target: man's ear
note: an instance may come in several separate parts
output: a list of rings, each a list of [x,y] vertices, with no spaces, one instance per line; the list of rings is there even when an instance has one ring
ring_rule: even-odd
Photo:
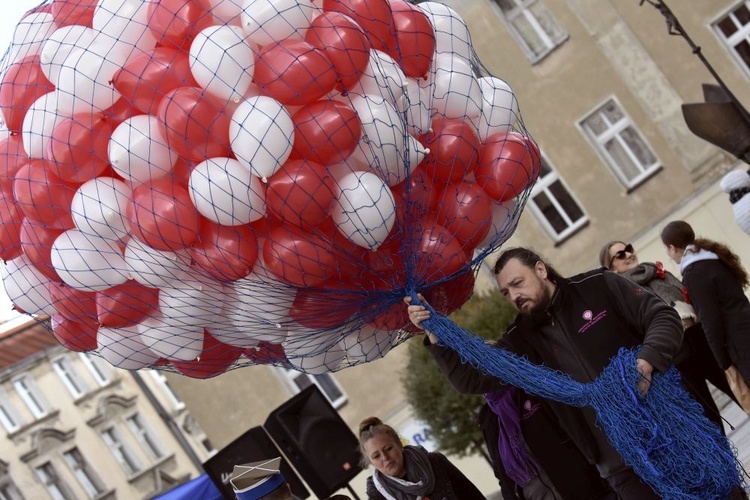
[[[535,264],[535,271],[538,276],[542,279],[546,279],[548,274],[546,266],[543,262],[539,261]]]

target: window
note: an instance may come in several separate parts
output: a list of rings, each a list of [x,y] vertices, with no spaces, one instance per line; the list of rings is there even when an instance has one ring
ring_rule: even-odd
[[[56,470],[50,462],[46,462],[35,469],[36,474],[42,484],[47,490],[53,500],[75,500],[74,495],[71,493],[69,488],[58,475]]]
[[[607,102],[585,118],[580,123],[585,134],[592,142],[599,153],[620,181],[630,190],[635,188],[659,170],[661,166],[652,150],[635,127],[630,118],[624,112],[615,99],[610,98]]]
[[[118,430],[113,426],[101,432],[102,437],[110,450],[127,475],[132,475],[141,469],[140,461],[135,457],[132,451],[123,440]]]
[[[49,407],[41,392],[30,374],[25,374],[13,380],[13,386],[36,420],[41,418],[49,413]]]
[[[714,30],[722,41],[727,47],[740,65],[746,72],[750,72],[750,1],[745,0],[735,7],[727,14],[713,24]]]
[[[336,408],[341,407],[348,399],[332,375],[328,374],[313,375],[300,372],[295,370],[279,367],[278,370],[280,370],[287,384],[295,394],[299,392],[313,384],[317,385],[332,405]]]
[[[90,355],[89,353],[79,353],[80,358],[97,383],[101,387],[107,385],[112,381],[113,375],[112,371],[109,367],[106,362],[97,356]]]
[[[131,431],[136,437],[141,445],[152,460],[157,460],[164,456],[164,454],[147,425],[139,414],[132,415],[134,416],[127,417],[126,421]]]
[[[10,401],[8,395],[2,387],[0,387],[0,422],[8,434],[13,433],[21,427],[22,422],[16,410]]]
[[[536,62],[543,58],[568,38],[568,34],[560,26],[548,10],[542,0],[494,0],[494,4],[498,7],[512,34],[517,39],[529,60]]]
[[[76,399],[84,395],[88,389],[71,362],[69,357],[65,356],[62,356],[52,360],[52,364],[55,371],[73,397]]]
[[[530,195],[530,205],[533,211],[549,234],[557,241],[561,241],[569,236],[585,225],[588,220],[580,206],[556,171],[550,166],[546,158],[542,156],[540,175]]]
[[[175,409],[181,409],[185,407],[184,403],[177,395],[172,389],[168,382],[167,378],[160,372],[156,370],[149,370],[153,378],[163,393],[168,399]]]
[[[103,492],[104,490],[98,475],[93,470],[88,463],[83,457],[77,448],[73,448],[63,454],[66,463],[73,473],[80,484],[86,492],[89,498],[94,498]]]
[[[19,490],[11,480],[9,476],[5,475],[7,476],[0,477],[0,500],[23,500],[23,496]]]

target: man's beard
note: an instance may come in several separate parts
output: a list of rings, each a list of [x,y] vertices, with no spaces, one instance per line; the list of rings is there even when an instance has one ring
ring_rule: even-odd
[[[546,286],[544,286],[544,281],[540,279],[540,283],[542,292],[539,297],[539,299],[533,307],[527,310],[518,311],[520,314],[527,316],[535,322],[546,321],[547,317],[547,311],[551,302],[551,296],[550,292]]]

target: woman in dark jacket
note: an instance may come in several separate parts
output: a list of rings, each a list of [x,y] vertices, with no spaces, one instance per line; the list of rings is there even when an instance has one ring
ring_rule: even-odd
[[[367,497],[372,500],[414,500],[424,498],[435,500],[482,500],[486,497],[442,454],[435,452],[427,452],[424,448],[417,446],[404,446],[395,430],[376,417],[370,417],[360,422],[359,435],[360,450],[362,454],[364,468],[371,464],[377,469],[367,481]]]
[[[742,266],[737,256],[725,245],[706,239],[696,239],[694,232],[690,225],[683,221],[672,221],[662,230],[661,237],[670,258],[680,266],[690,302],[694,307],[700,319],[710,348],[720,368],[725,371],[733,365],[740,372],[746,383],[750,383],[750,303],[744,293],[744,289],[748,286],[748,275]]]

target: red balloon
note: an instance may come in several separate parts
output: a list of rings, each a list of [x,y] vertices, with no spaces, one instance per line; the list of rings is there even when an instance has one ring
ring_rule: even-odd
[[[7,261],[20,256],[22,252],[20,233],[24,216],[20,208],[12,197],[0,191],[0,259]]]
[[[84,113],[63,119],[54,129],[47,147],[48,152],[47,157],[51,160],[47,165],[56,176],[67,181],[83,183],[101,174],[109,166],[108,149],[109,142],[113,128],[111,122],[99,114]]]
[[[158,108],[158,116],[166,136],[168,145],[180,155],[189,160],[200,162],[208,158],[230,156],[230,146],[229,135],[230,115],[225,112],[224,103],[215,102],[208,94],[196,87],[183,86],[175,89],[168,93],[161,101]]]
[[[51,11],[57,28],[73,25],[79,25],[88,27],[92,27],[92,23],[94,12],[99,0],[52,0]]]
[[[423,291],[423,295],[428,303],[437,311],[445,315],[448,315],[457,310],[470,299],[473,294],[475,279],[474,272],[469,270],[443,283],[428,288]]]
[[[340,91],[350,89],[357,83],[367,67],[370,55],[371,45],[362,29],[352,18],[338,12],[324,12],[313,20],[305,35],[305,41],[317,49],[323,51],[332,63],[339,80],[336,86]]]
[[[393,25],[395,32],[397,49],[389,53],[399,64],[406,76],[417,78],[423,76],[429,71],[435,47],[435,35],[431,24],[427,16],[418,8],[408,3],[401,1],[397,1],[390,4],[393,14]]]
[[[234,226],[226,226],[217,224],[203,217],[200,222],[199,238],[195,245],[187,250],[193,259],[193,264],[199,269],[222,281],[232,281],[246,277],[250,274],[256,262],[258,255],[258,242],[254,230],[250,225]]]
[[[268,178],[268,186],[266,194],[266,201],[269,209],[283,222],[303,228],[312,228],[318,225],[326,218],[326,214],[333,202],[335,185],[333,179],[329,176],[325,167],[315,162],[302,160],[288,160],[278,171]]]
[[[171,47],[159,47],[154,49],[136,54],[128,59],[122,68],[115,73],[112,79],[112,84],[120,94],[142,112],[148,114],[156,114],[160,102],[163,96],[181,86],[198,87],[190,70],[188,53]]]
[[[331,242],[311,234],[307,234],[290,226],[280,225],[271,229],[269,236],[265,241],[262,249],[263,261],[267,269],[279,279],[284,282],[299,287],[315,287],[326,281],[338,279],[340,275],[336,256]]]
[[[403,285],[406,279],[406,272],[403,257],[403,253],[401,248],[395,245],[385,248],[382,245],[377,251],[367,253],[365,262],[367,267],[366,278],[365,288],[385,291],[392,290]]]
[[[124,283],[96,293],[95,299],[98,321],[102,326],[118,328],[136,325],[158,309],[158,289],[147,287],[134,280],[130,280]]]
[[[369,322],[374,326],[380,329],[391,331],[395,331],[401,329],[405,329],[411,322],[409,318],[406,304],[402,302],[399,302],[392,305],[384,311],[379,314]]]
[[[62,281],[51,262],[51,249],[54,242],[63,232],[63,230],[53,228],[26,218],[22,223],[20,233],[20,241],[23,252],[32,264],[42,273],[53,281]]]
[[[191,43],[200,31],[213,24],[213,16],[210,12],[212,6],[205,0],[151,0],[148,9],[148,27],[150,31],[160,45],[173,47],[188,51]]]
[[[339,163],[349,156],[354,150],[361,136],[362,130],[361,122],[357,114],[350,106],[338,101],[319,101],[302,108],[295,113],[292,118],[295,126],[294,143],[291,158],[296,159],[308,159],[326,165]]]
[[[132,199],[128,206],[127,215],[130,221],[132,234],[141,241],[154,248],[161,250],[178,250],[191,246],[198,240],[199,224],[200,218],[196,208],[192,203],[187,189],[168,178],[162,178],[140,185],[134,189]]]
[[[496,134],[488,137],[482,149],[479,164],[476,169],[475,174],[476,181],[493,200],[500,202],[507,201],[516,197],[534,183],[540,172],[540,156],[538,148],[533,141],[515,132]]]
[[[70,320],[59,314],[54,314],[51,320],[52,330],[52,334],[61,345],[70,350],[76,352],[85,352],[92,351],[97,349],[97,340],[98,324],[92,320],[78,322]]]
[[[97,317],[96,300],[96,294],[93,292],[88,292],[77,290],[63,283],[53,282],[49,283],[47,287],[51,298],[52,303],[59,315],[73,322],[83,322],[83,323],[95,321]]]
[[[5,124],[9,131],[21,132],[24,118],[29,107],[40,97],[54,90],[54,86],[46,77],[41,69],[39,55],[32,55],[12,64],[5,73],[0,84],[0,109],[5,119]]]
[[[327,12],[339,12],[352,18],[365,32],[370,42],[375,49],[388,52],[394,50],[396,46],[395,33],[393,27],[393,16],[388,0],[323,0],[323,10]]]
[[[476,183],[465,182],[457,185],[448,184],[443,191],[442,204],[436,221],[451,232],[459,241],[465,249],[472,249],[486,237],[492,226],[492,201]]]
[[[243,349],[222,343],[209,334],[208,332],[204,331],[204,335],[203,350],[198,359],[191,361],[177,361],[173,360],[171,363],[174,368],[182,374],[193,378],[206,379],[224,373],[243,353]]]
[[[54,228],[63,229],[69,229],[74,227],[71,212],[71,203],[76,191],[76,186],[64,182],[51,171],[46,160],[33,159],[20,168],[16,174],[14,185],[14,195],[26,217]]]
[[[427,134],[425,146],[431,151],[423,161],[426,172],[435,179],[441,182],[461,182],[465,176],[474,170],[479,160],[480,142],[472,125],[460,118],[456,119],[437,117],[432,121],[432,132]]]
[[[252,362],[256,364],[278,364],[287,362],[284,349],[281,345],[263,341],[261,341],[256,348],[246,349],[244,352],[245,357]]]
[[[405,216],[409,216],[412,223],[428,216],[436,216],[442,200],[442,190],[444,185],[427,175],[426,168],[421,164],[406,180],[394,186],[392,190],[397,201],[397,216],[402,215],[397,221],[402,228],[406,222]],[[411,208],[411,215],[407,214],[407,208]]]
[[[12,197],[13,193],[13,185],[17,171],[30,160],[26,153],[23,146],[22,135],[18,133],[11,133],[10,136],[0,142],[0,188],[5,193]]]
[[[173,181],[186,187],[189,186],[189,178],[194,166],[187,160],[181,157],[179,157],[176,161],[170,173]]]
[[[327,329],[339,327],[345,323],[350,317],[356,313],[360,306],[362,295],[354,292],[347,292],[341,289],[341,285],[337,283],[327,283],[316,289],[302,288],[298,290],[292,306],[289,311],[290,317],[302,326],[313,329]]]
[[[272,97],[283,104],[290,105],[303,105],[311,103],[319,99],[334,89],[338,78],[332,64],[325,53],[317,49],[305,41],[288,39],[277,43],[267,45],[261,48],[254,69],[254,81],[260,87],[262,94]]]
[[[420,237],[415,248],[416,260],[416,274],[419,284],[430,284],[448,277],[460,270],[468,261],[467,257],[459,241],[444,227],[432,221],[424,220]]]
[[[121,97],[121,98],[117,100],[113,106],[101,112],[101,116],[109,121],[113,130],[124,121],[134,116],[144,114],[126,99]]]

